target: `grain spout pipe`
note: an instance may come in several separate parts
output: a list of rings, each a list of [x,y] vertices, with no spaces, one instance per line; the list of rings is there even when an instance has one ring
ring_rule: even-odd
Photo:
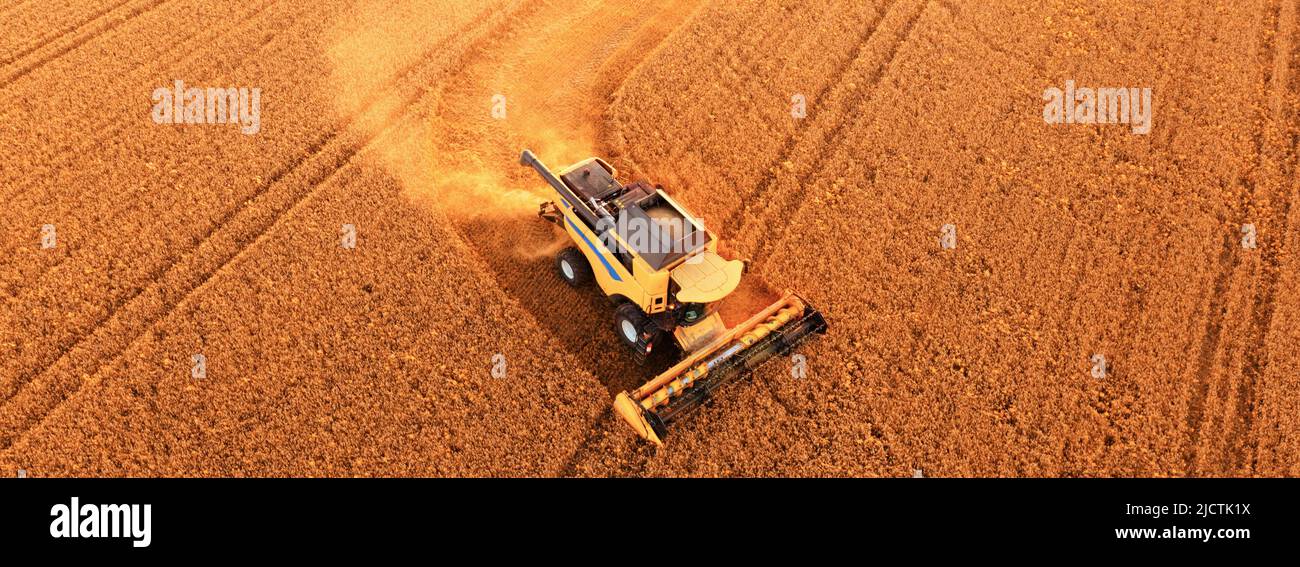
[[[546,167],[530,150],[524,149],[520,158],[521,165],[529,166],[535,169],[541,177],[553,187],[559,194],[565,205],[571,208],[590,228],[595,229],[601,216],[595,211],[577,195],[559,178]]]

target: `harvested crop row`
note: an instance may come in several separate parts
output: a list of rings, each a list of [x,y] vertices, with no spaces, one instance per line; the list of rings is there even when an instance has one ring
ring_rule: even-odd
[[[39,3],[27,3],[0,9],[0,14],[6,21],[6,33],[0,40],[0,65],[2,69],[35,52],[42,46],[76,31],[127,4],[130,0],[114,0],[100,4],[81,2],[74,0],[63,0]]]
[[[10,207],[3,210],[3,220],[31,230],[7,232],[1,242],[24,262],[32,260],[36,228],[57,219],[81,222],[93,219],[106,223],[140,197],[125,192],[138,187],[139,173],[128,183],[116,169],[119,164],[153,161],[136,159],[138,148],[157,127],[150,121],[151,95],[159,86],[172,86],[177,78],[207,86],[203,81],[230,79],[229,70],[251,55],[280,30],[264,24],[274,18],[289,21],[291,12],[267,13],[264,7],[254,6],[232,15],[228,25],[194,29],[179,40],[196,46],[193,52],[169,54],[178,38],[154,33],[157,52],[150,60],[150,45],[133,37],[141,32],[131,25],[92,44],[113,53],[122,66],[93,65],[77,51],[29,77],[39,82],[0,91],[5,127],[17,128],[28,144],[3,148],[20,167],[0,173]],[[178,15],[174,21],[163,12],[135,23],[147,29],[179,26],[186,20]],[[20,261],[19,272],[3,273],[6,283],[16,284],[31,280],[32,274]],[[76,69],[99,68],[103,74],[88,78]],[[27,88],[41,88],[52,96],[29,97]],[[90,176],[79,163],[94,164],[100,169]],[[87,136],[66,136],[73,129],[87,131]],[[100,190],[86,191],[91,178]],[[160,153],[185,148],[157,147]],[[130,54],[142,52],[144,59],[134,60]],[[109,215],[103,214],[105,208],[115,208]],[[49,253],[38,256],[48,262]]]
[[[176,207],[170,219],[165,217],[158,228],[137,230],[93,241],[92,245],[112,251],[115,237],[139,241],[144,234],[163,233],[162,241],[174,244],[136,259],[154,263],[134,274],[144,278],[133,290],[123,274],[116,278],[124,295],[97,302],[84,296],[102,292],[101,286],[82,286],[80,295],[56,288],[48,293],[54,297],[35,296],[55,304],[65,300],[90,311],[79,315],[91,321],[78,327],[41,317],[41,310],[20,310],[19,315],[38,318],[33,325],[13,327],[26,330],[28,334],[14,337],[19,346],[45,347],[44,352],[10,362],[26,365],[10,378],[10,393],[0,413],[7,427],[17,431],[40,419],[60,398],[76,390],[76,376],[92,372],[142,332],[145,326],[179,301],[242,248],[243,244],[265,231],[279,214],[301,199],[309,189],[349,158],[366,140],[365,132],[341,131],[333,143],[318,142],[309,147],[310,156],[291,157],[307,140],[281,139],[289,154],[269,163],[281,171],[267,173],[267,180],[254,179],[256,192],[233,198],[216,191],[199,191],[189,194],[173,191],[159,191],[163,196],[215,199],[209,206],[197,206],[192,202]],[[402,78],[407,98],[422,91],[419,87],[437,69],[436,65],[423,70],[426,74]],[[197,174],[220,175],[220,171],[173,164],[171,170]],[[185,215],[207,215],[223,201],[235,201],[236,208],[227,208],[214,218],[203,216],[187,219]],[[253,162],[258,147],[249,145],[241,149],[248,154],[231,158],[236,163]],[[214,177],[212,181],[190,180],[202,188],[229,190]],[[315,114],[310,110],[328,102],[319,100],[313,105],[309,100],[289,107],[304,109],[305,115]],[[273,90],[279,81],[292,80],[292,76],[280,73],[265,77]],[[179,225],[196,228],[200,233],[192,235],[162,227]],[[56,338],[31,334],[32,327],[49,329]],[[378,116],[392,115],[396,109],[380,104]],[[113,253],[89,254],[112,263]],[[304,95],[326,92],[326,88],[296,91]],[[106,270],[87,270],[82,276],[94,273],[107,278]],[[290,54],[311,50],[300,47],[283,50]],[[289,35],[289,41],[305,41],[301,35]],[[289,60],[283,66],[301,66],[300,62]],[[46,368],[35,379],[31,378],[38,367]],[[140,217],[137,209],[135,220],[159,222]],[[165,254],[179,249],[184,255]],[[165,128],[158,136],[169,135]],[[130,243],[116,249],[131,248]]]
[[[1258,72],[1249,57],[1255,36],[1240,33],[1197,56],[1186,77],[1213,77],[1186,98],[1204,106],[1187,112],[1202,121],[1178,126],[1178,136],[1164,137],[1160,122],[1150,138],[1172,140],[1173,150],[1114,127],[1065,129],[1038,124],[1034,93],[1064,77],[1078,77],[1081,84],[1150,84],[1184,63],[1180,20],[1141,36],[1151,44],[1132,48],[1151,57],[1113,70],[1098,50],[1114,43],[1084,34],[1130,21],[1121,13],[1088,14],[1069,9],[1054,17],[1080,45],[1041,62],[1044,76],[1022,67],[1000,81],[986,82],[966,71],[943,77],[946,65],[925,65],[933,84],[917,79],[922,58],[914,59],[906,89],[880,102],[857,148],[822,169],[849,172],[864,162],[874,183],[857,192],[849,182],[819,198],[816,184],[806,192],[814,205],[801,210],[768,265],[807,286],[828,267],[811,262],[802,244],[854,233],[845,245],[822,252],[833,274],[879,274],[866,289],[825,290],[830,313],[882,313],[847,325],[846,334],[861,342],[840,354],[868,368],[893,367],[892,373],[867,372],[865,385],[839,388],[836,394],[859,391],[897,464],[949,474],[1104,475],[1184,473],[1185,420],[1197,375],[1194,366],[1220,255],[1234,228],[1241,196],[1225,190],[1250,166],[1250,154],[1249,137],[1210,134],[1242,128],[1253,93],[1232,90]],[[954,222],[960,238],[956,251],[940,250],[938,227]],[[1180,160],[1175,151],[1186,145],[1218,145],[1195,152],[1214,160]],[[1219,29],[1251,25],[1243,14],[1206,22]],[[938,53],[980,53],[932,39]],[[1109,361],[1104,379],[1092,376],[1097,353]],[[906,141],[890,133],[901,128],[911,134]],[[850,293],[863,298],[838,305]],[[1001,85],[1023,85],[1011,94]],[[972,60],[956,69],[977,69]],[[882,254],[861,252],[880,246]],[[943,85],[963,85],[960,93]]]
[[[104,369],[82,380],[82,390],[0,456],[5,467],[23,467],[40,475],[533,475],[556,474],[597,414],[604,411],[603,390],[534,325],[510,297],[503,295],[436,215],[408,203],[395,180],[373,164],[383,160],[369,152],[341,170]],[[360,228],[356,250],[339,249],[337,227],[346,221]],[[206,374],[201,380],[190,377],[192,352],[206,355]],[[503,377],[493,377],[493,360],[498,352],[510,363]]]
[[[844,78],[881,28],[894,24],[889,16],[915,7],[916,2],[861,2],[845,7],[831,0],[806,6],[806,10],[792,10],[776,3],[762,3],[740,8],[719,3],[708,4],[694,21],[691,32],[664,46],[653,63],[640,66],[619,89],[608,111],[610,155],[622,162],[636,164],[643,173],[668,186],[714,229],[725,232],[733,228],[731,215],[782,166],[783,154],[804,135],[808,123],[794,118],[796,94],[804,99],[809,121],[816,120],[835,91],[856,90],[853,81]],[[746,20],[746,26],[734,26],[737,17]],[[710,77],[706,82],[691,79],[698,76]],[[738,156],[743,156],[741,163],[729,165]]]
[[[306,141],[289,137],[281,141],[286,154],[277,159],[265,155],[265,147],[248,141],[231,126],[166,126],[144,121],[152,88],[143,88],[129,98],[136,100],[141,120],[127,124],[124,138],[114,140],[96,154],[85,156],[88,167],[68,168],[64,176],[43,179],[60,198],[15,211],[55,225],[61,246],[47,251],[31,243],[20,247],[19,261],[6,268],[19,271],[8,283],[15,309],[6,312],[5,342],[16,354],[5,359],[2,371],[5,399],[39,369],[46,367],[138,295],[180,257],[195,246],[231,208],[247,199],[278,168],[285,168]],[[233,178],[227,170],[188,163],[192,155],[213,154],[215,164],[237,164],[246,173]],[[117,199],[101,203],[94,198],[103,183]],[[20,277],[40,269],[43,277],[32,283]],[[245,40],[255,39],[264,33],[249,28]],[[268,130],[266,138],[276,139],[276,133]],[[299,38],[281,36],[282,40],[303,41]]]
[[[820,380],[797,384],[781,369],[764,370],[755,377],[771,396],[748,393],[731,420],[712,414],[696,445],[677,437],[665,475],[688,469],[712,474],[772,472],[814,474],[906,474],[914,467],[946,474],[1181,474],[1200,337],[1218,319],[1210,317],[1217,260],[1236,227],[1245,192],[1233,183],[1253,166],[1249,135],[1222,135],[1251,122],[1248,110],[1259,93],[1232,89],[1255,81],[1259,70],[1253,65],[1255,11],[1228,16],[1194,9],[1161,15],[1158,29],[1124,30],[1142,19],[1132,6],[1094,12],[1062,6],[1032,12],[939,3],[929,5],[876,92],[829,144],[796,144],[761,208],[738,244],[741,248],[772,238],[772,254],[759,265],[767,279],[804,291],[832,318],[833,335],[808,349]],[[1161,145],[1116,129],[1044,129],[1038,94],[1064,77],[1115,84],[1156,84],[1159,91],[1194,85],[1168,112],[1178,123],[1151,134]],[[720,439],[754,435],[760,426],[771,445],[746,451],[759,457],[738,462],[716,446]],[[1209,49],[1206,36],[1187,36],[1188,23],[1229,31],[1230,45]],[[946,255],[938,249],[939,225],[955,222],[961,244]],[[1103,383],[1089,378],[1091,355],[1100,352],[1111,356],[1111,372]],[[764,160],[741,151],[722,160],[741,170],[762,169]],[[1099,29],[1144,43],[1125,46],[1097,33]],[[1140,61],[1124,59],[1128,51],[1155,54]],[[674,165],[640,158],[647,170]],[[1043,53],[1033,61],[1010,56],[1015,53]],[[1206,267],[1194,280],[1187,277],[1192,266]],[[1246,299],[1245,283],[1229,296]],[[1188,77],[1217,77],[1200,86]],[[699,114],[719,113],[719,106],[706,106]],[[664,114],[693,111],[669,106]],[[1189,161],[1187,153],[1214,158]],[[710,117],[726,125],[731,116]]]

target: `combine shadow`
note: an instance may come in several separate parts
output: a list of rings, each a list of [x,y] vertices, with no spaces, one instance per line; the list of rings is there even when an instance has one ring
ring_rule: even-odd
[[[457,227],[467,243],[479,253],[503,290],[519,301],[522,306],[590,372],[600,380],[612,397],[621,391],[633,389],[669,368],[680,359],[681,353],[671,341],[662,341],[643,364],[637,363],[632,352],[617,338],[614,323],[614,305],[595,284],[580,288],[572,288],[556,274],[554,253],[566,246],[567,237],[559,229],[537,217],[530,216],[519,218],[481,218],[465,222]]]

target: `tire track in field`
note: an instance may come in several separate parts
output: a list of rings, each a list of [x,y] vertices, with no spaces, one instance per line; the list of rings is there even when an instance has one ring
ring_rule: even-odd
[[[214,271],[206,276],[200,285],[189,291],[167,313],[148,324],[150,328],[164,319],[211,278],[241,257],[283,218],[287,218],[300,208],[335,176],[348,169],[356,156],[372,147],[373,143],[402,126],[406,118],[421,119],[426,115],[431,101],[439,97],[444,84],[425,79],[447,79],[455,75],[455,71],[463,66],[467,57],[489,43],[498,41],[506,29],[505,24],[517,18],[519,11],[517,3],[514,8],[500,8],[495,12],[484,12],[422,54],[417,60],[393,75],[391,79],[373,90],[374,95],[357,106],[359,110],[350,118],[365,118],[364,122],[372,125],[362,128],[367,134],[344,158],[311,182],[310,187],[259,233]],[[386,114],[386,118],[377,126],[370,119],[367,109],[390,99],[394,89],[404,89],[406,96]],[[298,376],[291,381],[279,383],[279,390],[269,397],[276,399],[284,393],[297,388],[308,378],[304,376]],[[423,68],[424,64],[447,52],[456,53],[451,62],[439,67]],[[239,424],[250,434],[261,430],[269,424],[263,423],[250,424],[247,419]],[[130,345],[114,356],[114,360],[120,358],[139,337],[137,336]],[[423,84],[437,84],[432,88],[424,89]],[[409,77],[409,84],[396,84]],[[341,127],[338,131],[346,131],[347,127]],[[315,157],[309,154],[305,159]]]
[[[138,118],[115,113],[113,119],[92,127],[96,133],[86,142],[74,148],[74,139],[86,139],[69,137],[69,143],[60,149],[53,164],[57,169],[83,157],[83,153],[100,146],[105,140],[117,137],[125,127]],[[246,31],[248,26],[255,25],[271,6],[278,4],[278,0],[267,0],[234,25],[220,27],[220,31],[198,37],[202,31],[189,34],[178,40],[178,44],[197,43],[207,45],[217,40]],[[4,196],[4,200],[14,207],[23,208],[38,207],[44,200],[31,192],[32,187],[40,185],[38,179],[26,177],[14,183],[12,189]],[[189,51],[169,62],[151,61],[152,66],[174,66],[179,69],[208,54],[203,51]],[[293,20],[271,28],[263,39],[273,38],[297,20]],[[258,49],[252,49],[233,59],[233,64],[240,64],[256,53]],[[149,64],[140,64],[122,75],[135,75]],[[116,211],[130,207],[130,202],[117,202],[121,204]]]
[[[382,129],[362,142],[343,149],[323,171],[302,174],[309,177],[305,190],[296,195],[280,196],[269,190],[283,180],[290,186],[289,180],[298,173],[299,168],[333,147],[331,143],[344,134],[351,123],[361,118],[376,104],[385,99],[400,80],[410,75],[459,36],[466,36],[487,19],[480,18],[439,44],[386,83],[338,128],[324,135],[309,147],[308,152],[274,174],[256,195],[244,200],[241,206],[225,215],[203,238],[177,261],[155,272],[150,278],[155,283],[123,302],[127,311],[142,301],[139,296],[144,295],[154,303],[163,305],[163,311],[153,316],[144,313],[146,322],[135,327],[106,332],[107,336],[96,343],[105,343],[120,335],[130,335],[115,341],[114,354],[92,368],[88,374],[94,375],[117,359],[156,322],[165,318],[214,275],[237,257],[289,211],[294,208],[343,166],[370,141],[382,133]],[[9,421],[15,419],[11,405],[22,402],[23,395],[35,405],[58,397],[56,402],[21,416],[24,422],[9,430],[17,432],[0,437],[0,450],[7,450],[17,438],[38,426],[62,404],[80,389],[80,384],[72,385],[47,382],[60,378],[51,376],[38,385],[26,384],[0,406],[0,425],[10,425]],[[219,239],[231,241],[234,251],[208,263],[216,265],[205,273],[189,274],[184,272],[198,270],[202,267],[181,266],[185,261],[202,253],[202,247]],[[89,337],[120,321],[116,308],[94,329],[60,352],[58,359],[37,376],[46,377]],[[257,211],[264,202],[276,197],[289,202],[274,211],[270,218],[259,221]],[[254,225],[253,229],[232,237],[226,234],[225,226],[238,221]],[[395,111],[390,111],[384,129],[412,103],[409,98]],[[168,294],[162,283],[175,284],[170,286],[182,291]],[[60,395],[59,385],[72,387]],[[29,391],[39,386],[43,391],[34,393]],[[115,326],[121,327],[130,323],[122,323]],[[246,216],[239,214],[251,210]],[[409,91],[419,91],[415,86]]]
[[[760,200],[777,181],[778,175],[775,173],[793,154],[804,136],[818,121],[827,105],[815,104],[807,111],[807,116],[799,122],[796,131],[786,138],[778,154],[767,167],[763,176],[754,187],[740,199],[741,206],[725,218],[722,226],[737,234],[744,228],[751,204]],[[824,101],[828,94],[831,98],[843,83],[843,78],[853,69],[854,63],[865,57],[871,38],[875,36],[887,15],[892,12],[900,0],[891,0],[880,7],[875,17],[866,27],[854,52],[831,72],[825,87],[813,95],[812,101]],[[841,123],[846,117],[842,114],[831,119]]]
[[[34,369],[17,379],[13,385],[14,389],[4,395],[4,400],[0,402],[2,404],[15,396],[24,385],[27,379],[40,374],[56,363],[89,334],[93,333],[95,329],[91,328],[83,336],[73,338],[73,343],[61,346],[55,354],[49,357],[49,362],[40,363],[47,368]],[[122,205],[109,215],[102,215],[98,218],[106,218],[110,220],[94,225],[92,228],[109,225],[112,220],[116,220],[121,212],[129,212],[132,208],[131,204],[122,201]],[[113,303],[113,308],[98,324],[102,324],[113,316],[114,311],[133,300],[139,293]],[[272,3],[269,3],[249,14],[240,24],[249,23],[256,19]],[[42,272],[42,277],[50,271],[54,270],[72,255],[68,253],[51,265],[46,267]],[[157,280],[160,274],[164,273],[171,267],[170,263],[151,273],[149,280]],[[258,54],[260,48],[247,52],[236,59],[239,61],[244,61]],[[25,298],[35,287],[29,286],[24,288],[18,297]],[[287,29],[292,26],[292,22],[281,22],[275,29],[280,30]],[[203,52],[194,52],[180,60],[182,64],[191,57],[200,57]],[[125,124],[125,119],[117,121],[120,124]],[[227,29],[233,31],[237,26],[233,26]],[[196,246],[202,243],[201,239]],[[248,200],[244,200],[245,206]],[[280,32],[276,31],[272,35]]]
[[[94,235],[103,234],[105,227],[118,226],[121,219],[138,208],[140,194],[147,190],[142,184],[128,183],[113,187],[111,196],[105,201],[110,207],[106,213],[96,213],[85,207],[78,207],[71,213],[58,212],[60,222],[75,221],[82,228],[79,232],[88,238],[59,242],[64,251],[51,261],[42,263],[29,270],[35,272],[35,276],[24,276],[25,280],[37,283],[19,287],[9,300],[12,304],[37,305],[39,300],[31,297],[43,291],[40,282],[63,279],[70,276],[61,273],[62,266],[71,261],[85,260],[88,254],[94,255],[96,250],[88,247],[84,252],[81,245]],[[274,0],[256,9],[226,31],[217,33],[215,37],[223,37],[235,33],[242,33],[248,26],[257,25],[257,21],[274,2]],[[296,25],[304,14],[295,13],[258,33],[264,38],[272,38]],[[19,195],[18,207],[41,208],[50,200],[45,191],[34,191]],[[228,67],[233,69],[257,54],[259,49],[250,49],[231,59]],[[205,51],[195,51],[182,58],[176,65],[186,65],[193,59],[204,56]],[[128,119],[122,116],[113,123],[110,133],[126,128]],[[9,395],[4,392],[10,387],[18,387],[19,382],[11,383],[7,380],[0,380],[0,395]],[[107,298],[115,310],[127,300],[116,300],[110,294]],[[11,275],[25,271],[24,266],[15,264],[9,268]],[[76,213],[91,214],[91,220],[82,223],[83,217]],[[18,246],[13,241],[5,246]],[[76,278],[75,272],[69,277]]]
[[[324,135],[318,140],[309,145],[309,151],[276,171],[261,187],[255,194],[244,199],[241,205],[223,215],[223,221],[232,218],[248,207],[250,202],[266,193],[269,188],[274,185],[324,148],[327,143],[346,131],[349,125],[364,115],[397,86],[400,80],[410,75],[424,63],[430,59],[432,55],[453,42],[449,38],[423,54],[418,60],[394,75],[377,89],[372,97],[359,107],[358,111],[342,120],[339,126]],[[219,230],[224,222],[218,222],[195,246],[180,255],[185,256],[208,240],[211,235]],[[481,18],[473,21],[461,30],[462,34],[472,32],[475,28],[475,24],[481,23],[485,19]],[[150,280],[158,280],[163,273],[170,271],[173,266],[169,265],[156,271]],[[76,344],[62,349],[66,352]],[[123,302],[124,304],[133,300],[134,296]],[[104,320],[113,317],[111,312]]]
[[[1193,381],[1185,422],[1188,433],[1184,455],[1184,474],[1191,476],[1204,420],[1205,404],[1210,389],[1214,363],[1220,345],[1227,305],[1228,280],[1235,271],[1240,259],[1235,253],[1235,242],[1232,235],[1224,235],[1220,251],[1216,258],[1216,275],[1208,294],[1208,302],[1205,312],[1205,325],[1199,336],[1199,345],[1195,347],[1196,356],[1190,369]],[[1186,85],[1194,70],[1201,51],[1201,42],[1204,18],[1204,8],[1198,8],[1191,39],[1183,50],[1186,55],[1172,77],[1182,77],[1182,80],[1173,80],[1169,96],[1161,98],[1173,101],[1170,125],[1157,140],[1155,145],[1169,149],[1171,154],[1181,121],[1188,111],[1180,101],[1185,100]],[[1186,351],[1191,352],[1197,343],[1188,332],[1189,341]]]
[[[1009,50],[997,42],[979,25],[963,26],[977,42],[995,53],[1028,65],[1038,73],[1040,77],[1050,77],[1051,75],[1040,60],[1045,56],[1041,54],[1037,56],[1028,56],[1023,53],[1016,53]],[[954,20],[961,22],[969,21],[971,19],[965,7],[958,2],[951,0],[938,0],[939,5],[944,9],[949,12]]]
[[[1206,326],[1197,352],[1193,390],[1187,413],[1187,427],[1190,432],[1187,441],[1185,473],[1189,476],[1194,476],[1202,429],[1205,421],[1205,406],[1211,387],[1215,364],[1217,360],[1228,307],[1227,300],[1230,289],[1229,280],[1240,263],[1240,256],[1236,253],[1237,243],[1232,235],[1224,235],[1222,248],[1217,261],[1218,269],[1210,295]]]
[[[1192,394],[1188,403],[1187,426],[1190,431],[1185,452],[1185,474],[1196,477],[1204,466],[1205,424],[1215,417],[1221,426],[1226,426],[1229,412],[1251,407],[1254,402],[1241,400],[1231,410],[1227,407],[1233,394],[1253,398],[1253,379],[1243,375],[1234,392],[1227,383],[1234,373],[1232,352],[1222,341],[1226,326],[1232,323],[1227,316],[1234,286],[1232,281],[1243,261],[1243,249],[1234,234],[1225,234],[1218,261],[1219,267],[1210,296],[1206,328],[1197,354]],[[1261,61],[1265,71],[1266,91],[1276,99],[1277,81],[1272,69],[1278,57],[1277,35],[1280,25],[1277,6],[1273,5],[1265,14],[1264,22],[1260,27],[1264,36]],[[1269,140],[1268,124],[1263,132],[1256,132],[1253,137],[1257,158],[1257,171],[1266,169],[1274,151]],[[1242,217],[1250,212],[1260,184],[1268,184],[1267,179],[1253,179],[1238,205],[1236,215]],[[1224,383],[1217,405],[1222,406],[1217,416],[1206,416],[1216,375],[1221,375]],[[1211,471],[1215,474],[1227,473],[1229,459],[1218,463],[1224,470]],[[1224,456],[1236,442],[1225,441]],[[1244,425],[1238,424],[1229,435],[1236,436],[1235,430]],[[1247,363],[1243,362],[1241,368],[1244,374]]]
[[[24,434],[38,427],[61,405],[81,390],[81,377],[94,376],[117,360],[157,322],[169,316],[197,290],[249,248],[370,143],[398,121],[426,92],[422,85],[427,74],[449,70],[438,66],[442,55],[458,47],[456,54],[474,50],[482,41],[510,19],[510,14],[503,10],[484,13],[431,48],[384,83],[337,128],[324,134],[307,148],[308,152],[276,171],[258,192],[227,213],[191,248],[181,253],[177,260],[150,275],[151,283],[108,314],[92,329],[61,349],[56,360],[24,383],[0,405],[0,451],[6,451]],[[367,118],[375,107],[383,111],[379,127],[367,132],[354,132],[353,126]],[[108,350],[104,356],[69,357],[74,352],[98,347]],[[393,95],[399,96],[399,104],[393,107],[379,107]],[[272,190],[277,186],[288,187],[282,191]],[[95,339],[90,346],[84,346],[89,339]],[[142,321],[134,325],[130,319]]]
[[[188,254],[188,250],[193,250],[201,244],[201,238],[196,243],[185,251],[180,252],[166,260],[158,267],[149,272],[148,280],[157,280],[159,274],[168,272],[171,265],[178,261],[178,257]],[[113,312],[117,310],[125,304],[130,302],[143,290],[143,286],[128,297],[124,297],[119,299],[114,299],[109,311],[97,324],[102,324],[113,316]],[[49,355],[45,362],[38,363],[44,367],[54,364],[71,349],[75,345],[64,345],[54,354]],[[35,369],[30,369],[25,374],[15,379],[13,383],[8,385],[0,384],[0,388],[4,388],[4,386],[11,386],[15,389],[21,388],[22,384],[32,376],[39,375],[40,371],[35,371]],[[264,192],[275,179],[269,182],[261,183],[261,189],[254,191],[249,195],[244,195],[240,196],[239,202],[243,203],[242,207],[247,207],[248,200],[252,199]],[[384,95],[395,82],[395,78],[402,77],[402,73],[407,73],[414,67],[412,67],[395,74],[393,80],[386,83],[381,83],[381,87],[377,89],[379,95]],[[265,41],[262,46],[247,53],[239,59],[244,60],[257,56],[259,49],[265,49]],[[94,328],[86,329],[84,336],[74,337],[69,341],[78,342],[82,340],[87,334],[94,333]],[[131,212],[131,204],[123,203],[117,212]],[[30,286],[23,290],[22,298],[35,292],[34,288]],[[7,393],[0,389],[0,395],[5,395],[5,400],[13,395],[15,390],[11,390]],[[220,224],[214,224],[212,229],[209,229],[207,234],[211,235],[213,230],[220,228]],[[287,26],[285,22],[281,22],[281,26],[277,26],[280,30]],[[110,226],[101,223],[94,226],[94,230],[102,226]],[[276,169],[279,174],[285,173],[285,169]],[[307,17],[316,17],[317,13],[313,12]],[[297,160],[296,163],[302,163],[305,156]],[[47,271],[57,267],[57,264],[52,267],[47,268]],[[361,112],[356,114],[364,113],[364,107],[361,107]],[[197,52],[195,56],[199,56],[202,54]],[[223,217],[229,218],[230,214]],[[61,263],[65,259],[59,259]],[[251,21],[247,23],[257,23]],[[342,130],[342,128],[334,131]]]
[[[93,11],[86,17],[51,33],[45,33],[29,41],[28,46],[16,50],[10,55],[0,59],[0,68],[6,67],[40,49],[52,42],[74,32],[107,14],[128,3],[133,0],[117,0],[115,2]]]
[[[1260,250],[1261,269],[1250,316],[1250,329],[1236,392],[1236,416],[1239,420],[1224,446],[1224,461],[1237,471],[1254,473],[1259,442],[1255,428],[1256,388],[1267,369],[1269,351],[1268,338],[1272,325],[1279,277],[1285,244],[1296,172],[1296,145],[1300,138],[1300,115],[1293,106],[1289,106],[1287,94],[1296,92],[1300,85],[1294,65],[1300,54],[1297,38],[1296,3],[1286,2],[1274,7],[1275,32],[1272,37],[1272,68],[1268,75],[1271,119],[1275,128],[1267,139],[1272,149],[1268,154],[1280,173],[1275,193],[1268,196],[1265,206],[1270,213],[1262,226],[1266,228]]]
[[[32,0],[17,0],[17,1],[10,3],[2,8],[0,8],[0,15],[6,15],[29,3]]]
[[[115,226],[123,216],[138,207],[135,197],[144,187],[138,184],[124,184],[113,188],[113,193],[107,200],[112,208],[105,214],[78,207],[77,211],[92,215],[92,221],[81,225],[81,234],[99,234],[102,227]],[[107,139],[119,136],[133,118],[120,114],[105,127],[94,129],[99,134],[91,137],[96,141],[64,154],[59,164],[63,165],[82,157],[83,152]],[[269,26],[261,37],[259,47],[243,52],[228,63],[230,68],[237,68],[264,49],[266,43],[298,23],[301,13],[296,13],[287,20],[278,21],[276,26]],[[226,30],[198,40],[206,46],[210,41],[246,31],[249,26],[256,25],[258,21],[277,0],[272,0],[263,4],[234,25],[222,29]],[[18,191],[5,199],[17,207],[36,208],[49,201],[49,196],[39,191],[30,191],[35,182],[28,184],[16,184]],[[78,240],[59,244],[67,251],[40,267],[31,280],[40,281],[73,257],[80,248]],[[206,51],[191,51],[175,62],[175,66],[183,66],[205,55]],[[34,291],[37,286],[24,286],[14,298],[21,301]],[[179,43],[184,43],[197,36],[197,32],[188,36]],[[225,75],[213,77],[212,82],[219,84]],[[71,216],[73,220],[80,221],[83,217]],[[142,65],[132,70],[131,75],[140,69]],[[60,216],[65,222],[69,216]]]
[[[118,136],[133,117],[128,115],[118,115],[114,119],[89,126],[85,129],[95,132],[89,136],[69,136],[64,138],[49,163],[60,168],[80,158],[86,151],[102,145],[103,141]],[[280,0],[266,0],[234,24],[216,29],[204,28],[193,31],[185,30],[186,35],[173,41],[180,45],[195,43],[209,45],[216,40],[227,37],[258,18],[272,6],[278,4]],[[47,199],[48,195],[29,195],[29,190],[38,183],[29,176],[19,178],[11,184],[6,183],[3,200],[11,203],[20,198],[27,198],[17,206],[35,207],[41,200]],[[187,52],[165,61],[157,59],[138,64],[121,75],[135,75],[147,67],[167,68],[184,65],[204,55],[204,50]],[[0,119],[11,118],[7,113],[2,113]],[[274,27],[272,35],[279,33],[280,27]],[[193,39],[202,36],[198,41]]]
[[[51,52],[35,57],[30,61],[19,66],[16,70],[5,75],[0,81],[0,89],[6,88],[18,80],[26,76],[38,68],[75,50],[98,36],[111,31],[139,16],[155,9],[164,4],[175,0],[149,0],[144,4],[133,8],[125,13],[123,17],[95,26],[89,31],[78,35],[62,45],[55,47]]]
[[[807,200],[809,191],[805,190],[813,176],[821,172],[826,161],[833,153],[824,149],[833,146],[832,141],[840,130],[838,126],[847,120],[857,123],[870,118],[860,115],[860,109],[870,106],[876,98],[880,82],[889,74],[902,47],[909,42],[921,17],[932,5],[928,0],[911,12],[905,12],[899,29],[881,41],[886,42],[883,59],[869,69],[863,85],[837,97],[838,88],[829,95],[837,101],[834,123],[822,129],[819,139],[811,141],[801,136],[798,146],[806,142],[818,148],[811,162],[799,168],[793,185],[786,195],[779,191],[769,196],[771,186],[780,181],[780,175],[773,175],[773,181],[758,194],[747,201],[752,204],[742,208],[742,218],[764,220],[793,218]],[[751,239],[745,230],[753,223],[746,222],[741,227],[741,242],[755,241],[749,257],[758,265],[765,261],[773,246],[789,233],[791,226],[788,222],[760,222],[759,227],[781,226],[780,230],[761,230],[759,235]],[[868,55],[875,52],[866,48],[879,34],[873,33],[860,51],[860,55]],[[849,70],[853,72],[859,59],[855,59]],[[791,155],[782,155],[782,161],[787,161]],[[755,211],[754,203],[760,203]]]

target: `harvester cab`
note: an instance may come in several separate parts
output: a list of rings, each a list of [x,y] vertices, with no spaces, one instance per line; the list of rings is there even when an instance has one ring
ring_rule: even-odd
[[[615,301],[615,332],[641,362],[658,343],[671,337],[684,355],[680,362],[634,391],[617,395],[614,409],[641,437],[660,445],[669,425],[706,401],[719,386],[745,374],[773,356],[785,354],[813,334],[826,332],[826,323],[822,315],[797,296],[790,293],[735,327],[727,328],[717,306],[739,286],[746,264],[719,256],[717,237],[662,189],[642,181],[626,185],[617,182],[615,169],[601,158],[589,158],[553,174],[531,151],[523,150],[521,164],[533,167],[555,191],[555,198],[541,204],[538,215],[562,228],[574,244],[557,254],[556,269],[561,278],[576,288],[594,281],[604,294]]]

